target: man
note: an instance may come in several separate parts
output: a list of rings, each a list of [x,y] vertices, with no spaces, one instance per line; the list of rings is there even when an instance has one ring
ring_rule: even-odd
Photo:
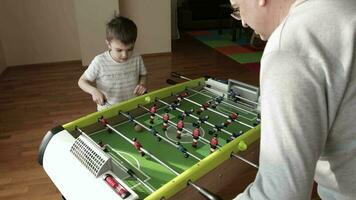
[[[318,193],[322,199],[334,199],[343,200],[356,198],[356,129],[355,125],[356,111],[356,0],[231,0],[235,18],[241,19],[243,26],[250,26],[264,40],[268,40],[261,62],[260,84],[261,92],[261,137],[260,166],[255,181],[241,194],[235,199],[268,199],[279,200],[283,199],[294,200],[310,199],[314,179],[318,184]]]

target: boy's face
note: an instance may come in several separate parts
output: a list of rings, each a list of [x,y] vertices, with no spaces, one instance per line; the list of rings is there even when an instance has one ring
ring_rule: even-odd
[[[135,43],[134,45],[134,43],[126,45],[121,42],[120,40],[114,39],[110,41],[105,40],[110,50],[110,54],[112,57],[116,62],[126,62],[131,55],[132,55]]]

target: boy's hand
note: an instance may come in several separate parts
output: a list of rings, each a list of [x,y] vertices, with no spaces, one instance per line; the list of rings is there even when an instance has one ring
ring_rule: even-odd
[[[141,95],[145,93],[147,89],[141,84],[140,84],[135,87],[137,88],[135,88],[133,93],[137,95]]]
[[[102,94],[99,90],[95,89],[96,90],[93,90],[91,94],[92,96],[93,101],[97,104],[100,105],[104,105],[106,100],[106,98],[103,93]]]

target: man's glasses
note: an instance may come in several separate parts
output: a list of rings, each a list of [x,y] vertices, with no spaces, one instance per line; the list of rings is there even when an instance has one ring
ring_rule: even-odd
[[[241,20],[241,18],[240,11],[238,7],[234,8],[232,8],[233,10],[231,14],[231,16],[237,20]]]

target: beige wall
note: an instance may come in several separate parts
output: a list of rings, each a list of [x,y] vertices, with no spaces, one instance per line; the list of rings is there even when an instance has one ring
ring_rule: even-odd
[[[2,41],[3,53],[7,66],[22,65],[41,63],[57,62],[61,61],[76,60],[80,59],[80,53],[76,23],[75,24],[73,1],[69,0],[1,0],[0,5],[0,38]]]
[[[119,0],[120,10],[120,14],[131,19],[137,24],[138,28],[138,37],[135,48],[139,53],[144,54],[160,53],[167,52],[171,52],[171,0]]]
[[[118,0],[104,0],[106,1],[98,0],[74,0],[75,10],[75,14],[78,27],[79,40],[81,52],[82,64],[84,66],[89,65],[91,61],[94,57],[107,49],[105,41],[105,26],[108,21],[114,14],[119,9]]]
[[[39,63],[49,63],[73,60],[83,60],[83,65],[88,65],[95,55],[106,50],[105,39],[105,24],[111,17],[115,11],[119,10],[120,3],[120,14],[133,19],[138,26],[139,34],[136,44],[136,50],[142,54],[146,54],[166,52],[171,52],[171,1],[165,0],[81,0],[0,0],[0,40],[2,44],[0,47],[0,74],[5,65],[10,66],[34,64]]]

